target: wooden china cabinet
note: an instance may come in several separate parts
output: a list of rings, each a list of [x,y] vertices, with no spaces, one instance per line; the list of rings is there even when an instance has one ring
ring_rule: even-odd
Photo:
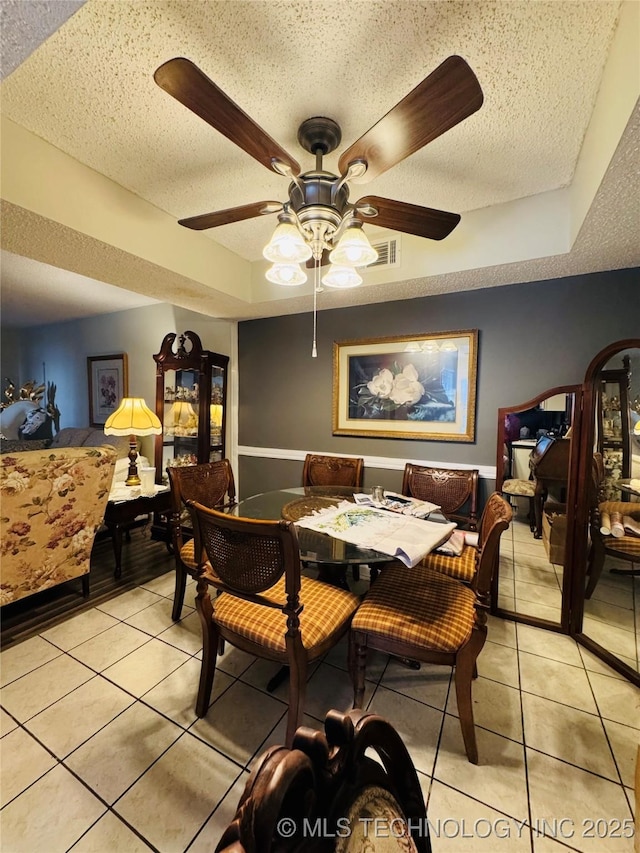
[[[159,353],[153,356],[156,363],[156,413],[162,424],[163,430],[161,435],[156,436],[155,453],[156,482],[162,482],[168,466],[200,464],[225,458],[227,380],[229,357],[203,349],[199,336],[194,331],[186,331],[180,335],[169,333],[164,337]]]
[[[597,422],[598,448],[603,455],[604,471],[604,481],[601,486],[601,500],[624,500],[626,495],[622,495],[616,481],[631,476],[631,457],[629,401],[630,367],[628,355],[623,360],[623,369],[602,370],[600,374],[598,392]]]

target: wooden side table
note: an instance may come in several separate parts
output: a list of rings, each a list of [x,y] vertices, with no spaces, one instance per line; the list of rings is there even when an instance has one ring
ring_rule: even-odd
[[[105,512],[104,522],[111,535],[113,544],[115,560],[115,566],[114,577],[119,578],[121,574],[122,533],[134,526],[137,517],[148,515],[168,514],[171,510],[171,493],[168,486],[153,496],[140,496],[125,500],[109,500]],[[169,529],[167,525],[167,537]]]

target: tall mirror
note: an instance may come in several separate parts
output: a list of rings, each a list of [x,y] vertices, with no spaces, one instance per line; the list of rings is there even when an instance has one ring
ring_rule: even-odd
[[[492,610],[495,614],[531,624],[551,627],[568,631],[568,582],[566,543],[570,497],[569,471],[573,447],[572,432],[577,386],[564,386],[551,389],[520,405],[500,409],[498,413],[498,442],[496,487],[510,503],[514,512],[512,524],[501,539],[500,560],[494,579]]]
[[[582,533],[582,540],[576,540],[575,555],[577,616],[571,632],[578,633],[581,642],[636,683],[640,683],[640,529],[640,341],[626,341],[605,350],[592,364],[585,383],[584,430],[580,457],[581,481],[585,478],[586,462],[590,452],[601,453],[603,462],[595,510],[585,519],[577,512],[576,527]],[[579,618],[583,603],[582,625]]]

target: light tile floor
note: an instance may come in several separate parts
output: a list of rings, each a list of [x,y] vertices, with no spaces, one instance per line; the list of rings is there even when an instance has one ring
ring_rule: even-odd
[[[0,657],[2,853],[73,851],[77,853],[133,853],[150,849],[168,853],[210,853],[233,815],[253,761],[267,745],[284,741],[286,686],[269,695],[264,688],[275,668],[229,647],[220,661],[207,718],[197,720],[194,710],[201,644],[196,613],[186,606],[180,624],[171,622],[170,605],[174,580],[171,572],[4,651]],[[369,664],[366,697],[369,708],[387,717],[403,736],[418,771],[425,795],[434,853],[594,851],[632,851],[633,784],[636,752],[640,737],[639,691],[569,638],[490,617],[489,639],[479,659],[474,697],[480,765],[470,765],[465,757],[449,669],[427,666],[415,672],[379,654]],[[318,728],[330,708],[347,709],[351,700],[344,642],[315,667],[309,680],[305,723]],[[186,600],[194,601],[191,585]]]
[[[526,508],[518,507],[514,520],[501,539],[500,574],[498,604],[505,609],[555,622],[560,622],[563,567],[549,562],[543,541],[534,539],[526,519]],[[634,577],[629,570],[640,566],[607,556],[601,577],[590,599],[585,602],[583,629],[584,633],[636,670],[640,670],[640,576]],[[617,568],[624,570],[624,574],[610,571]]]

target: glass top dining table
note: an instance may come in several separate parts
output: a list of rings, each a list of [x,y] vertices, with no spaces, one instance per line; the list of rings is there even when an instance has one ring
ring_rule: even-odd
[[[336,486],[313,486],[309,487],[294,487],[262,493],[241,501],[228,511],[232,514],[241,517],[256,519],[276,520],[283,519],[294,521],[315,511],[337,505],[342,500],[353,500],[353,494],[368,494],[370,490],[359,488]],[[361,547],[303,527],[297,527],[301,560],[329,566],[344,566],[366,564],[387,563],[394,559],[390,555],[374,550]],[[433,512],[429,518],[434,521],[447,521],[442,515]]]

